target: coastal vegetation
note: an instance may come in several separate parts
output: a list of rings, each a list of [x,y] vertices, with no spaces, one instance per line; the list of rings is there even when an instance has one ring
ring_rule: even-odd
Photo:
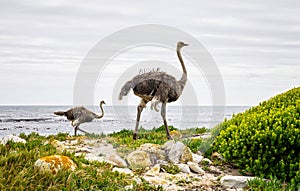
[[[194,154],[200,151],[209,158],[215,152],[220,153],[224,160],[213,161],[214,165],[223,166],[232,166],[238,169],[240,173],[258,177],[248,182],[247,190],[295,190],[299,188],[300,177],[300,88],[295,88],[273,97],[242,113],[234,114],[230,120],[226,120],[210,130],[203,128],[192,128],[184,130],[179,130],[172,126],[169,127],[170,133],[175,141],[182,141]],[[0,144],[0,190],[125,190],[163,190],[162,186],[155,186],[143,179],[136,181],[132,176],[117,172],[113,172],[113,165],[105,162],[89,161],[83,156],[66,150],[60,151],[51,143],[55,140],[64,141],[80,140],[82,136],[72,136],[62,133],[45,137],[35,133],[27,135],[23,133],[18,136],[26,141],[26,143],[16,143],[9,140],[5,145]],[[130,130],[124,130],[107,135],[86,134],[92,139],[106,140],[108,144],[112,144],[121,153],[128,153],[147,143],[162,145],[169,141],[165,135],[165,128],[162,126],[151,130],[140,128],[137,140],[132,140],[134,132]],[[36,161],[42,157],[57,154],[70,157],[76,164],[78,168],[73,171],[60,169],[56,174],[41,171],[33,166]],[[161,168],[172,175],[180,171],[175,165],[166,165]],[[212,136],[206,140],[195,136],[208,132]],[[137,170],[135,174],[144,173]],[[208,165],[205,171],[209,171]]]

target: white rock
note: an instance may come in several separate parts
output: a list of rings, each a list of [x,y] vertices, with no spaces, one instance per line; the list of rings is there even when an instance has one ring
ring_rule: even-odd
[[[201,163],[206,163],[211,165],[212,163],[213,165],[213,162],[207,158],[205,158],[201,160]]]
[[[132,176],[134,175],[132,171],[130,169],[126,168],[124,168],[114,167],[112,170],[112,172],[117,172],[125,174]]]
[[[188,162],[187,164],[192,171],[198,174],[205,174],[205,171],[197,164],[193,162]]]
[[[17,136],[11,135],[6,135],[8,136],[4,136],[1,140],[1,144],[3,145],[7,144],[8,141],[16,142],[17,144],[17,142],[22,143],[26,143],[26,140],[21,138]]]
[[[176,164],[176,166],[182,171],[180,172],[186,173],[190,173],[191,172],[189,166],[186,164]]]
[[[226,176],[222,177],[220,181],[222,185],[228,188],[243,188],[247,186],[247,181],[254,179],[256,177],[244,176],[240,176],[224,175]]]
[[[186,146],[181,142],[179,141],[176,142],[172,140],[167,142],[166,142],[162,148],[164,149],[167,154],[168,158],[171,163],[176,164],[180,163],[180,160],[183,154],[183,152]]]
[[[196,154],[193,153],[192,156],[193,158],[193,162],[198,164],[199,163],[204,159],[204,157],[200,155]]]

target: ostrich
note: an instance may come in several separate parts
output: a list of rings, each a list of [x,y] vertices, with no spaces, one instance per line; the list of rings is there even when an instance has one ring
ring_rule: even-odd
[[[181,94],[183,90],[187,80],[187,72],[180,52],[181,48],[189,45],[182,42],[177,42],[177,55],[181,64],[183,72],[181,79],[178,81],[172,76],[158,70],[154,70],[149,72],[140,74],[136,76],[131,80],[125,83],[121,90],[118,98],[120,100],[129,93],[130,90],[133,89],[134,94],[142,99],[137,107],[137,115],[134,135],[133,136],[133,140],[137,139],[138,130],[141,112],[142,112],[148,102],[151,101],[151,108],[158,112],[157,104],[162,103],[161,110],[161,114],[164,124],[166,132],[167,138],[171,139],[170,133],[168,127],[166,119],[166,104],[169,102],[173,102],[177,100]]]
[[[54,112],[55,115],[64,116],[66,116],[69,121],[71,121],[71,125],[74,127],[74,131],[75,137],[77,134],[77,130],[79,130],[85,133],[87,133],[87,132],[79,128],[79,125],[86,122],[90,122],[94,119],[96,118],[99,119],[103,117],[104,115],[104,111],[102,105],[106,103],[102,100],[100,103],[100,107],[102,114],[100,115],[98,115],[88,110],[82,106],[78,106],[70,109],[64,112],[65,111],[60,111]]]

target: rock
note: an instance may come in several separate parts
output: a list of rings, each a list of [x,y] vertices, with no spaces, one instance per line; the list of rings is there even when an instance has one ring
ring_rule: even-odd
[[[209,165],[213,164],[214,163],[210,160],[206,158],[205,158],[203,159],[202,159],[200,163],[204,165],[210,164]]]
[[[58,152],[63,152],[66,148],[63,142],[56,140],[55,140],[51,142],[51,146],[52,144],[56,149]]]
[[[90,153],[86,155],[85,158],[86,160],[91,161],[97,161],[101,163],[101,162],[105,162],[110,164],[114,166],[118,166],[118,164],[112,161],[106,159],[106,157],[102,156],[98,156],[94,154],[91,153],[90,155]]]
[[[120,157],[120,156],[116,154],[112,154],[107,157],[108,160],[113,162],[117,164],[118,167],[126,167],[128,166],[125,160]]]
[[[185,146],[184,146],[181,157],[180,158],[180,163],[184,163],[184,164],[188,162],[188,161],[192,161],[193,159],[192,154],[193,154],[190,149],[189,147]]]
[[[145,175],[150,176],[157,176],[160,172],[160,166],[161,165],[157,164],[150,169],[150,170],[145,173]]]
[[[159,185],[163,185],[161,186],[165,185],[168,185],[169,183],[170,182],[166,180],[166,179],[158,177],[146,176],[142,177],[148,182],[150,182],[152,184]]]
[[[169,141],[164,144],[163,148],[167,154],[168,158],[171,163],[176,164],[181,163],[179,162],[185,163],[189,161],[192,161],[192,153],[189,148],[185,146],[182,142],[178,141],[177,142],[173,141]]]
[[[198,174],[205,174],[205,171],[197,164],[192,162],[188,162],[187,164],[192,171]]]
[[[176,164],[176,166],[182,171],[180,172],[186,173],[190,173],[191,172],[189,166],[186,164]]]
[[[52,172],[50,173],[55,174],[61,169],[74,170],[78,167],[77,166],[73,161],[72,159],[67,156],[57,155],[53,155],[51,156],[46,156],[39,159],[35,162],[34,166],[39,168],[40,170],[45,171]]]
[[[132,171],[130,169],[126,168],[124,168],[114,167],[112,170],[112,172],[117,172],[125,174],[132,176],[134,175]]]
[[[157,144],[147,143],[145,144],[144,144],[137,148],[137,150],[139,150],[147,152],[150,158],[152,164],[157,164],[158,162],[156,161],[160,160],[164,160],[162,161],[166,160],[166,156],[164,151],[162,150],[160,145]]]
[[[198,164],[199,163],[204,159],[204,157],[200,155],[192,153],[192,159],[193,157],[192,162],[193,162]]]
[[[151,166],[151,161],[149,155],[144,151],[137,150],[132,152],[127,156],[127,161],[129,164],[133,169],[140,168],[145,168]]]
[[[21,138],[17,136],[11,135],[7,135],[5,136],[1,139],[1,143],[2,145],[6,145],[8,141],[11,141],[17,143],[24,143],[25,145],[26,141],[26,140]]]
[[[214,152],[211,156],[211,158],[212,160],[225,161],[225,160],[221,154],[216,152]]]
[[[220,182],[222,183],[220,184],[228,188],[243,188],[247,186],[247,181],[254,179],[256,177],[244,176],[239,176],[225,175],[225,176],[221,178]]]
[[[178,139],[182,138],[182,134],[179,132],[175,130],[174,130],[170,132],[171,137],[174,139],[178,138],[176,139]]]

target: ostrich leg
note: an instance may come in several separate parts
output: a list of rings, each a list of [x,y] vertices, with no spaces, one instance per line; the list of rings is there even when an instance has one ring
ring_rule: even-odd
[[[143,99],[142,99],[140,103],[137,107],[137,115],[136,122],[135,131],[133,137],[134,140],[138,139],[137,138],[138,131],[140,118],[141,114],[141,113],[143,110],[143,108],[145,108],[148,101],[147,101]]]
[[[168,139],[172,139],[170,135],[170,134],[167,123],[166,118],[166,102],[163,102],[162,105],[161,111],[161,115],[163,119],[166,132],[167,137]]]

